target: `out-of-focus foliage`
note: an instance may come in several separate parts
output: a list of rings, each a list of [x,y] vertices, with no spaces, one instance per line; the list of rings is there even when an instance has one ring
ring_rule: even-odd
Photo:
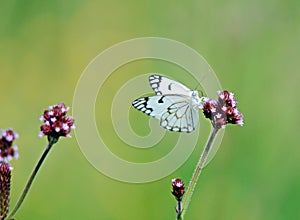
[[[138,37],[152,36],[170,38],[184,43],[193,48],[205,57],[219,78],[223,88],[234,92],[239,102],[239,109],[244,115],[245,127],[228,126],[221,147],[213,161],[205,168],[192,199],[186,219],[247,220],[299,219],[300,186],[299,143],[299,96],[300,18],[300,2],[295,0],[283,1],[185,1],[180,2],[162,1],[26,1],[2,1],[0,9],[0,122],[2,128],[13,127],[20,135],[18,142],[20,159],[14,162],[11,203],[15,203],[46,144],[46,140],[38,137],[40,123],[38,119],[46,107],[63,101],[71,107],[74,90],[82,72],[91,60],[106,48],[122,41]],[[54,147],[42,168],[16,219],[73,219],[103,219],[107,220],[140,219],[174,219],[176,202],[171,194],[171,178],[181,177],[187,184],[207,136],[207,131],[190,159],[172,175],[156,182],[144,184],[132,184],[115,181],[101,174],[89,164],[81,152],[75,138],[69,139],[63,138]],[[174,134],[169,134],[166,146],[154,150],[140,158],[137,153],[117,139],[110,121],[110,103],[115,93],[122,84],[136,75],[157,71],[179,80],[183,70],[168,63],[144,60],[131,63],[117,70],[106,82],[99,94],[96,109],[98,128],[105,127],[104,140],[112,144],[112,151],[127,159],[148,160],[161,157],[172,149]],[[142,129],[148,118],[137,111],[130,112],[132,126],[141,133],[147,134],[149,128]],[[189,79],[183,82],[192,89],[195,82]]]

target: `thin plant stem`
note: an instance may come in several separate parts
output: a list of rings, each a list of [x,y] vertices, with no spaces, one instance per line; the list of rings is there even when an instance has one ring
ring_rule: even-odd
[[[56,141],[52,139],[50,139],[47,146],[38,162],[29,179],[23,191],[23,192],[19,198],[17,203],[11,212],[8,217],[8,219],[12,218],[16,213],[22,204],[26,196],[30,189],[34,179],[40,168],[45,159],[54,143],[56,143]]]
[[[202,153],[197,165],[195,169],[187,190],[183,203],[183,205],[181,217],[183,220],[183,216],[187,209],[191,199],[193,193],[197,182],[204,166],[210,151],[212,143],[213,143],[217,133],[219,129],[217,128],[213,128],[207,143]]]
[[[178,204],[177,208],[178,210],[177,211],[177,215],[176,220],[181,220],[182,218],[181,219],[182,209],[182,205],[181,200],[178,200]]]

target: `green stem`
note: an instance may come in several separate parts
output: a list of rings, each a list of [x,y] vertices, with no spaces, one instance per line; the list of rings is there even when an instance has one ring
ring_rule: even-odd
[[[177,212],[178,210],[176,220],[182,220],[181,216],[182,212],[182,208],[181,204],[182,206],[181,201],[178,201],[178,203],[177,210],[178,208]]]
[[[219,129],[217,128],[213,128],[207,143],[202,153],[197,165],[195,169],[187,190],[183,203],[182,214],[181,216],[183,220],[183,216],[187,209],[191,199],[193,193],[197,182],[204,166],[210,151],[212,143],[213,143],[217,133]]]
[[[12,218],[18,210],[22,204],[29,190],[30,189],[34,179],[40,168],[42,164],[50,150],[54,143],[58,142],[57,141],[56,139],[52,139],[50,138],[47,146],[36,166],[31,175],[24,189],[22,194],[18,200],[17,204],[15,206],[7,218],[8,219]]]

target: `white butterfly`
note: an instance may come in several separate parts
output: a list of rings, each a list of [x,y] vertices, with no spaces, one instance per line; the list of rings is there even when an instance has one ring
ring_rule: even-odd
[[[198,91],[194,90],[194,92],[182,84],[166,77],[154,74],[149,77],[149,81],[152,88],[155,92],[156,96],[145,97],[137,99],[132,102],[133,107],[142,112],[148,115],[158,119],[160,122],[160,126],[168,130],[176,132],[185,132],[189,133],[195,130],[198,124],[199,120],[198,109],[201,108],[204,101],[204,97],[199,98]]]

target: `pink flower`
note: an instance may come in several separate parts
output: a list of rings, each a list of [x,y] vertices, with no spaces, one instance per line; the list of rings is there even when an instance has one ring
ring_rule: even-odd
[[[40,120],[44,122],[44,125],[41,126],[41,131],[39,135],[41,137],[45,136],[52,137],[57,139],[61,136],[67,137],[71,137],[70,134],[71,130],[75,128],[74,123],[74,119],[70,116],[66,116],[67,113],[70,107],[66,107],[64,103],[60,103],[60,104],[52,106],[49,107],[49,110],[45,110],[43,115],[41,116]]]
[[[172,189],[173,187],[172,193],[175,197],[178,200],[176,201],[181,201],[181,200],[183,196],[185,191],[184,190],[184,184],[182,180],[180,179],[172,179]]]
[[[0,162],[8,162],[12,160],[12,158],[18,159],[19,155],[18,152],[18,148],[15,144],[13,147],[13,141],[19,137],[20,136],[11,129],[6,129],[8,130],[2,130],[2,133],[0,137]]]
[[[222,91],[224,92],[218,92],[218,97],[219,95],[218,101],[210,99],[206,99],[204,104],[202,108],[205,117],[210,119],[213,126],[213,127],[218,128],[224,128],[227,123],[243,125],[243,115],[238,111],[237,107],[237,103],[233,93],[229,92],[226,90]]]

